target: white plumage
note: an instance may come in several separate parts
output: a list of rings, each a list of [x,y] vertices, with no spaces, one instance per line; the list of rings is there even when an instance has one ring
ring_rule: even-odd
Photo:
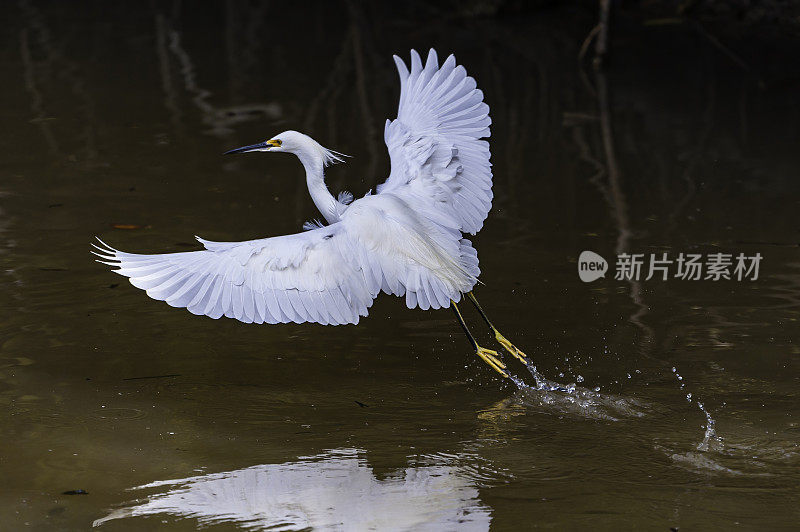
[[[476,251],[462,233],[477,233],[491,208],[492,180],[489,146],[489,109],[474,81],[451,55],[439,68],[436,52],[431,49],[424,67],[417,52],[411,51],[411,70],[395,55],[402,85],[397,119],[386,122],[385,139],[391,160],[391,174],[375,195],[368,195],[351,203],[346,195],[333,198],[324,183],[324,166],[341,160],[341,154],[326,149],[306,135],[293,131],[284,132],[265,142],[230,151],[236,153],[255,151],[278,151],[296,154],[306,170],[306,179],[312,199],[330,226],[312,226],[303,233],[242,242],[212,242],[198,238],[206,250],[178,253],[147,255],[121,252],[100,241],[96,254],[153,298],[215,319],[224,315],[247,323],[310,322],[335,325],[359,322],[380,292],[406,297],[408,308],[446,308],[474,286],[480,273]]]

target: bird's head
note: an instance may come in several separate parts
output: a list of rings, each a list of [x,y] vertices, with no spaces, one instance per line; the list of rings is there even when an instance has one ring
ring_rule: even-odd
[[[302,159],[307,156],[315,158],[320,158],[325,166],[339,162],[344,162],[345,155],[325,148],[309,136],[292,130],[288,130],[281,133],[266,141],[256,144],[242,147],[227,151],[225,154],[232,154],[254,152],[282,152],[293,153]]]

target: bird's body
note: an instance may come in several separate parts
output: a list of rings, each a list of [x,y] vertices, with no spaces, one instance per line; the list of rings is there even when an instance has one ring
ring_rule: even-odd
[[[381,291],[405,298],[408,308],[436,309],[453,305],[476,284],[479,272],[477,253],[463,233],[477,233],[491,209],[492,181],[489,146],[489,109],[474,81],[451,55],[439,68],[436,53],[431,49],[424,67],[418,54],[412,50],[410,72],[399,58],[394,56],[402,82],[398,118],[386,123],[384,136],[391,160],[391,174],[375,193],[351,202],[334,198],[324,183],[324,167],[341,159],[341,154],[326,149],[306,135],[289,130],[265,142],[229,151],[235,153],[258,151],[282,151],[296,154],[304,166],[309,193],[328,225],[319,225],[302,233],[242,242],[213,242],[199,239],[206,249],[201,251],[150,255],[124,253],[103,244],[98,254],[149,296],[197,314],[217,318],[225,316],[249,323],[310,322],[335,325],[357,323]],[[490,351],[479,347],[469,335],[479,354]],[[502,362],[494,368],[502,373]]]

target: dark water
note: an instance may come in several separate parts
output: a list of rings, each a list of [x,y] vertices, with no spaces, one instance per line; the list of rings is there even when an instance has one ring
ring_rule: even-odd
[[[514,530],[533,528],[685,530],[792,529],[800,518],[799,320],[800,316],[800,92],[797,41],[721,36],[687,25],[624,21],[615,39],[613,63],[604,77],[578,65],[579,46],[593,24],[593,13],[569,9],[461,20],[429,6],[366,7],[356,2],[299,7],[277,2],[227,2],[201,8],[189,3],[2,3],[0,177],[1,349],[0,529],[86,530],[96,521],[105,530],[261,529]],[[223,151],[296,128],[354,157],[329,171],[330,188],[363,194],[387,176],[382,120],[394,114],[399,90],[390,54],[431,47],[456,53],[484,90],[493,115],[494,209],[476,241],[483,273],[478,295],[501,331],[533,357],[540,381],[518,363],[511,370],[526,386],[503,382],[471,352],[450,312],[408,311],[401,300],[383,295],[358,327],[258,326],[200,318],[151,300],[88,256],[94,234],[122,249],[142,252],[195,250],[192,234],[215,240],[239,240],[293,232],[315,216],[297,160],[284,156],[221,157]],[[763,257],[757,281],[614,280],[614,255],[624,253],[760,253]],[[589,285],[578,280],[577,258],[582,250],[593,250],[612,261],[610,274]],[[482,324],[470,308],[468,318],[478,332]]]

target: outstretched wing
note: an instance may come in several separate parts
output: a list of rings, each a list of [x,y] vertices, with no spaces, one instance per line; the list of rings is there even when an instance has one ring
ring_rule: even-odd
[[[384,137],[391,159],[391,173],[386,182],[377,188],[379,193],[391,193],[401,197],[424,216],[446,228],[474,234],[480,229],[491,207],[492,196],[492,178],[489,145],[484,139],[490,136],[489,108],[473,78],[468,76],[463,66],[458,65],[451,54],[439,68],[435,51],[431,49],[424,67],[416,51],[411,50],[411,72],[399,57],[394,56],[401,79],[401,92],[397,120],[386,122]]]
[[[218,318],[224,315],[247,323],[310,322],[336,325],[358,322],[360,316],[365,316],[379,289],[366,279],[362,268],[353,257],[363,256],[361,243],[338,222],[329,226],[291,235],[241,242],[214,242],[198,239],[207,249],[200,251],[150,255],[126,253],[112,248],[101,241],[95,254],[101,257],[103,263],[118,267],[115,272],[130,278],[133,285],[146,291],[149,296],[175,307],[184,307],[194,314]]]

